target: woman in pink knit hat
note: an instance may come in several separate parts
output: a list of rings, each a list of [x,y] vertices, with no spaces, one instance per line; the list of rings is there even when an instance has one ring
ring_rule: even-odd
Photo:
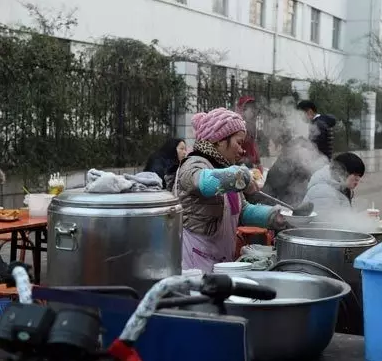
[[[260,205],[253,205],[246,202],[242,192],[245,191],[251,193],[255,192],[257,188],[248,168],[233,165],[242,158],[244,152],[242,147],[246,134],[246,128],[245,123],[240,115],[224,108],[219,108],[206,113],[196,114],[193,118],[193,126],[196,138],[193,150],[182,163],[178,170],[173,192],[179,197],[184,210],[183,217],[183,269],[200,269],[205,272],[211,272],[215,263],[234,261],[236,230],[239,223],[278,230],[285,227],[285,221],[279,212],[279,208]]]

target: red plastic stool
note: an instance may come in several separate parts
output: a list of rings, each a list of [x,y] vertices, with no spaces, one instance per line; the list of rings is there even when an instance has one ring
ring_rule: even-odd
[[[260,236],[263,238],[265,245],[269,246],[272,245],[273,239],[272,233],[267,229],[263,228],[255,227],[238,227],[237,230],[237,234],[236,247],[235,258],[241,257],[240,256],[241,247],[251,244],[250,237],[256,236]]]

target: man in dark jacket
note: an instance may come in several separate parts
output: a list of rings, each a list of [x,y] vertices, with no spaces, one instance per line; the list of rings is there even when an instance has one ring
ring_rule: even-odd
[[[299,103],[297,107],[300,110],[304,111],[307,117],[310,122],[310,126],[309,137],[310,141],[315,144],[319,151],[325,155],[330,161],[333,155],[334,141],[334,127],[336,123],[335,117],[331,115],[324,115],[318,114],[317,109],[315,105],[312,101],[304,100]]]
[[[269,149],[270,156],[278,156],[275,162],[269,170],[264,186],[262,190],[266,193],[293,206],[298,206],[302,201],[306,193],[309,180],[314,170],[314,165],[312,161],[317,155],[317,151],[311,142],[301,137],[294,137],[292,133],[287,128],[280,125],[278,129],[274,129],[270,134]],[[259,203],[275,205],[275,203],[264,198],[258,194],[247,198],[250,203]]]

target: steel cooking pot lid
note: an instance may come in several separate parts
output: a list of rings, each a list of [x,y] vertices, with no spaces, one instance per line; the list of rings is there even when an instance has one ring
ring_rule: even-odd
[[[166,191],[148,192],[121,193],[117,194],[102,194],[88,193],[68,190],[53,199],[52,205],[79,207],[96,208],[149,208],[167,206],[178,205],[180,200],[171,193]]]
[[[278,234],[276,239],[280,241],[304,245],[323,247],[347,247],[368,246],[376,245],[376,239],[372,236],[368,234],[337,229],[321,228],[296,228],[283,231]]]

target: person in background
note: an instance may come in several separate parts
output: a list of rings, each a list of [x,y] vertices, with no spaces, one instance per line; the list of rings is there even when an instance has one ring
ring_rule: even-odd
[[[319,114],[315,105],[312,101],[304,100],[297,104],[297,109],[303,111],[310,123],[310,127],[309,136],[310,141],[315,144],[319,151],[325,155],[330,161],[333,155],[334,141],[334,127],[336,123],[335,117],[331,115],[323,115]]]
[[[166,141],[159,150],[158,150],[151,155],[150,156],[143,171],[156,173],[162,180],[164,189],[168,188],[167,187],[165,177],[168,173],[174,171],[172,170],[177,169],[180,163],[185,157],[187,153],[186,144],[184,140],[179,138],[171,138]]]
[[[8,281],[9,276],[9,272],[8,270],[9,266],[3,259],[1,255],[0,256],[0,282],[3,283],[9,282]],[[5,184],[6,180],[6,176],[4,172],[0,169],[0,183],[1,185]]]
[[[337,214],[338,215],[343,211],[350,210],[354,194],[354,190],[358,185],[365,172],[365,165],[361,158],[350,152],[340,154],[334,158],[331,164],[325,166],[321,169],[314,173],[309,182],[307,192],[304,201],[313,202],[315,211],[319,214],[320,219],[326,218],[330,219]]]
[[[246,202],[242,192],[254,193],[258,189],[248,168],[234,165],[243,157],[243,146],[246,135],[246,125],[242,118],[239,114],[220,107],[207,113],[200,113],[195,115],[192,120],[196,139],[193,150],[182,162],[177,173],[174,189],[174,194],[179,197],[183,210],[183,249],[182,266],[184,270],[191,269],[199,269],[205,272],[212,272],[214,263],[234,261],[236,234],[239,223],[273,229],[282,229],[286,226],[284,218],[280,215],[279,208],[262,205],[253,205]]]
[[[6,177],[4,172],[0,169],[0,184],[3,185],[6,181]]]
[[[313,172],[311,160],[317,156],[317,152],[309,140],[302,137],[294,137],[291,131],[286,127],[280,125],[270,133],[269,152],[271,156],[278,156],[275,162],[268,172],[264,186],[262,191],[284,202],[293,206],[298,206],[303,200],[307,190],[308,183]],[[266,199],[261,199],[257,198],[257,202],[273,205],[273,203]],[[252,204],[254,200],[247,198]]]
[[[259,111],[256,106],[255,98],[248,96],[244,96],[239,99],[236,111],[241,115],[243,119],[246,123],[247,131],[246,139],[243,145],[243,149],[245,153],[243,161],[249,168],[255,168],[259,169],[262,174],[263,168],[261,162],[261,156],[259,140],[260,136],[264,141],[264,135],[258,128],[257,118],[259,114]]]

